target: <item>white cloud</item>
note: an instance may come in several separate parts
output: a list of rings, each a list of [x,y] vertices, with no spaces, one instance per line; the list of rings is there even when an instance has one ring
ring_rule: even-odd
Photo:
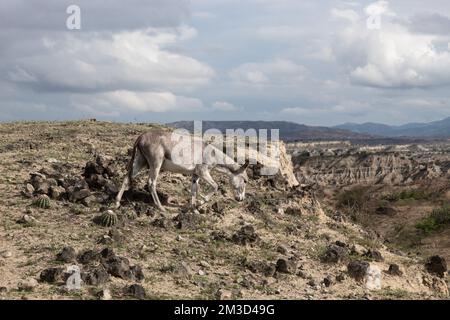
[[[342,9],[333,8],[330,12],[332,17],[340,19],[344,19],[354,23],[358,22],[360,19],[360,18],[359,14],[355,11],[351,9]]]
[[[333,50],[338,59],[344,66],[353,82],[361,85],[388,88],[406,88],[450,85],[450,50],[437,50],[434,45],[435,36],[412,33],[408,28],[383,16],[380,30],[370,30],[366,28],[365,21],[361,21],[356,24],[347,27],[337,34]],[[366,11],[393,15],[387,6],[387,2],[381,1],[374,7],[366,8]]]
[[[236,111],[237,109],[238,108],[231,103],[224,101],[215,101],[212,106],[214,110],[230,112],[232,111]]]
[[[243,64],[230,71],[230,77],[235,81],[242,84],[265,85],[295,85],[300,83],[304,78],[307,73],[307,69],[301,65],[295,63],[295,62],[285,59],[276,59],[268,62],[258,63],[249,63]]]
[[[150,29],[117,33],[110,36],[94,33],[87,36],[68,35],[55,39],[46,38],[42,41],[41,54],[19,56],[8,63],[14,67],[8,69],[9,79],[17,83],[30,85],[31,87],[38,86],[40,90],[51,90],[58,89],[62,91],[92,91],[96,92],[116,90],[140,90],[144,91],[177,90],[188,91],[208,83],[214,75],[214,71],[208,66],[188,56],[168,51],[167,47],[195,36],[197,30],[186,27],[175,29]]]
[[[117,116],[131,112],[139,113],[148,112],[162,112],[173,111],[194,112],[203,110],[203,104],[199,99],[175,95],[169,92],[137,92],[122,90],[108,92],[88,95],[82,94],[72,96],[72,104],[75,108],[95,114],[111,116]]]

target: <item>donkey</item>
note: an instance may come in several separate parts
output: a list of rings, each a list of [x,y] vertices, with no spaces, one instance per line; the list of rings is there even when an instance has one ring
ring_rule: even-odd
[[[211,176],[210,170],[214,168],[218,171],[226,174],[234,191],[234,196],[237,201],[243,201],[245,198],[245,189],[248,178],[246,171],[250,161],[247,161],[241,166],[217,148],[213,147],[211,144],[207,145],[201,141],[197,140],[191,140],[192,136],[174,133],[160,129],[154,129],[139,136],[136,140],[132,151],[132,155],[127,167],[127,173],[120,190],[116,197],[115,207],[119,209],[121,199],[125,190],[129,188],[135,176],[145,167],[149,169],[148,186],[154,203],[162,212],[166,212],[158,197],[156,189],[157,180],[160,171],[167,171],[175,173],[179,173],[192,176],[191,185],[191,207],[195,209],[198,194],[206,203],[218,190],[218,185]],[[195,155],[190,156],[186,162],[174,161],[178,151],[184,147],[191,147],[190,150],[195,142],[199,143],[203,150],[210,150],[206,153],[202,152],[201,157],[201,161],[194,161]],[[199,193],[199,180],[202,179],[212,187],[212,191],[205,196]],[[222,161],[217,161],[221,156]]]

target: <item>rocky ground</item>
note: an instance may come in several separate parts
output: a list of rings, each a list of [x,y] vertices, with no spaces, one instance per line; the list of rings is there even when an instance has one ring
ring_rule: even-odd
[[[61,123],[16,123],[0,125],[0,159],[2,174],[0,181],[0,298],[5,299],[320,299],[446,299],[448,295],[446,261],[439,256],[425,257],[408,256],[389,247],[376,234],[367,231],[330,207],[312,192],[312,187],[289,187],[282,177],[260,177],[255,168],[251,168],[247,199],[241,203],[234,201],[224,176],[213,174],[220,183],[220,192],[211,202],[199,208],[199,213],[189,212],[188,207],[190,178],[180,175],[163,173],[157,188],[168,211],[164,216],[154,209],[145,186],[145,173],[124,197],[122,209],[111,209],[111,201],[124,175],[130,147],[137,136],[153,126],[145,124],[117,124],[101,122],[85,121]],[[76,270],[80,271],[80,289],[69,285],[77,283]]]

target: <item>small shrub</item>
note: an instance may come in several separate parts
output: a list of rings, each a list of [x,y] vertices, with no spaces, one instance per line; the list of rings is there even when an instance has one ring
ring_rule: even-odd
[[[446,205],[438,209],[433,210],[430,215],[424,218],[418,223],[416,224],[416,228],[420,230],[425,234],[430,234],[434,232],[439,231],[450,225],[450,206]]]

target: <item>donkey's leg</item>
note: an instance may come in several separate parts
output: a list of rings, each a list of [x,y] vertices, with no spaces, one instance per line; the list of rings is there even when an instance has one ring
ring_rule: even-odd
[[[136,155],[131,169],[132,171],[131,175],[133,179],[140,171],[140,170],[146,166],[146,162],[144,158],[140,152],[136,150]],[[115,203],[115,207],[118,208],[120,207],[120,202],[124,192],[129,189],[130,185],[130,182],[129,173],[127,172],[119,192],[116,197]]]
[[[218,190],[218,185],[212,178],[208,169],[205,169],[201,170],[201,176],[205,181],[207,183],[214,189],[205,196],[200,195],[206,203],[207,202],[211,199],[211,198]]]
[[[149,190],[151,194],[153,201],[158,208],[163,212],[167,210],[162,206],[158,196],[156,188],[157,180],[162,164],[164,160],[164,159],[160,158],[162,159],[155,159],[155,161],[150,165],[149,172],[149,177],[148,182]]]
[[[193,174],[192,178],[191,189],[191,205],[192,209],[195,209],[196,205],[196,201],[199,190],[199,177],[197,174]]]

